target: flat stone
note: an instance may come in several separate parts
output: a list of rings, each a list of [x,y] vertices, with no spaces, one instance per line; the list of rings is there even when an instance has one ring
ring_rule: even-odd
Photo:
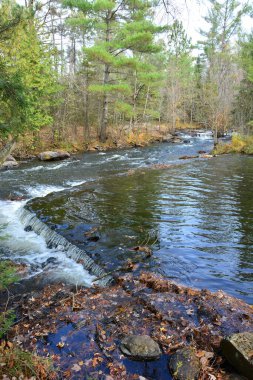
[[[182,159],[186,160],[187,159],[192,159],[200,157],[198,156],[182,156],[178,158],[181,159],[182,161]]]
[[[129,335],[122,340],[120,347],[121,350],[125,355],[130,357],[135,360],[154,360],[159,358],[161,354],[161,350],[159,346],[150,336],[144,335]]]
[[[194,349],[189,347],[187,347],[177,351],[170,359],[169,364],[169,368],[174,380],[194,380],[198,378],[200,371],[200,366],[199,359],[196,357]]]
[[[70,157],[70,155],[68,152],[62,151],[56,151],[58,152],[52,151],[44,151],[46,152],[41,152],[38,156],[38,158],[42,161],[47,161],[62,160]]]
[[[240,373],[250,379],[253,379],[253,333],[247,332],[235,334],[227,338],[223,339],[221,345],[222,353],[234,368]]]
[[[202,154],[198,157],[203,158],[208,158],[206,159],[211,158],[212,158],[215,156],[208,154]]]

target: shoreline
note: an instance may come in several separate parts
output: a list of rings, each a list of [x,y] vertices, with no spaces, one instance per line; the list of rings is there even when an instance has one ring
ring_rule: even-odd
[[[61,284],[48,285],[40,291],[25,295],[21,301],[15,303],[15,308],[21,318],[8,334],[8,340],[13,344],[31,352],[37,351],[40,356],[51,357],[59,375],[63,374],[64,379],[98,379],[132,380],[145,378],[148,368],[158,374],[151,379],[170,379],[168,364],[173,354],[183,349],[191,349],[199,364],[199,378],[204,379],[211,375],[217,378],[227,379],[235,371],[225,359],[221,351],[221,343],[225,337],[234,333],[252,331],[253,323],[252,306],[221,291],[214,293],[207,290],[198,290],[179,285],[154,274],[142,272],[139,276],[135,276],[133,272],[117,278],[117,283],[106,288],[94,286],[90,288],[75,288]],[[136,361],[122,354],[120,347],[121,341],[130,334],[148,335],[157,342],[163,354],[155,361]],[[188,363],[190,371],[192,363]]]

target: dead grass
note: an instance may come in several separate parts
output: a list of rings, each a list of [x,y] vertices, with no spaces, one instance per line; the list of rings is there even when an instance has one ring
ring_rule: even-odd
[[[39,357],[38,355],[22,350],[9,341],[7,342],[3,341],[0,345],[0,379],[32,379],[49,380],[53,380],[58,379],[58,376],[52,365],[51,359]]]
[[[222,143],[217,146],[212,153],[217,154],[240,153],[244,154],[248,154],[252,155],[253,153],[253,136],[234,135],[231,142],[226,144]]]

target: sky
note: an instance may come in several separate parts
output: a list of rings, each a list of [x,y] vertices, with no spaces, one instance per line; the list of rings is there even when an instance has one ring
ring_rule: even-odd
[[[189,37],[191,37],[194,45],[200,38],[199,29],[207,30],[207,23],[202,19],[207,13],[209,4],[209,0],[177,0],[177,4],[179,11],[178,17],[183,23],[185,29]],[[251,30],[253,30],[253,19],[248,16],[244,16],[242,20],[242,28],[246,33],[250,33]]]

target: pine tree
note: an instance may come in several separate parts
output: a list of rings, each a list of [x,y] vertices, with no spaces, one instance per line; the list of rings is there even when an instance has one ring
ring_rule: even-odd
[[[75,25],[81,25],[86,26],[87,30],[94,31],[95,35],[92,46],[85,49],[89,61],[96,63],[103,66],[103,78],[98,78],[98,82],[89,88],[92,92],[102,96],[102,105],[99,137],[102,142],[106,141],[109,113],[109,103],[111,94],[120,93],[126,94],[131,92],[129,86],[124,79],[119,77],[116,83],[112,80],[112,74],[125,68],[134,66],[136,64],[134,54],[138,52],[143,54],[147,54],[159,51],[160,47],[155,44],[154,39],[155,35],[164,30],[164,28],[155,26],[152,21],[151,17],[152,13],[152,4],[143,0],[134,1],[130,0],[122,2],[115,0],[86,0],[81,2],[77,0],[64,0],[63,4],[79,12],[77,16]]]

